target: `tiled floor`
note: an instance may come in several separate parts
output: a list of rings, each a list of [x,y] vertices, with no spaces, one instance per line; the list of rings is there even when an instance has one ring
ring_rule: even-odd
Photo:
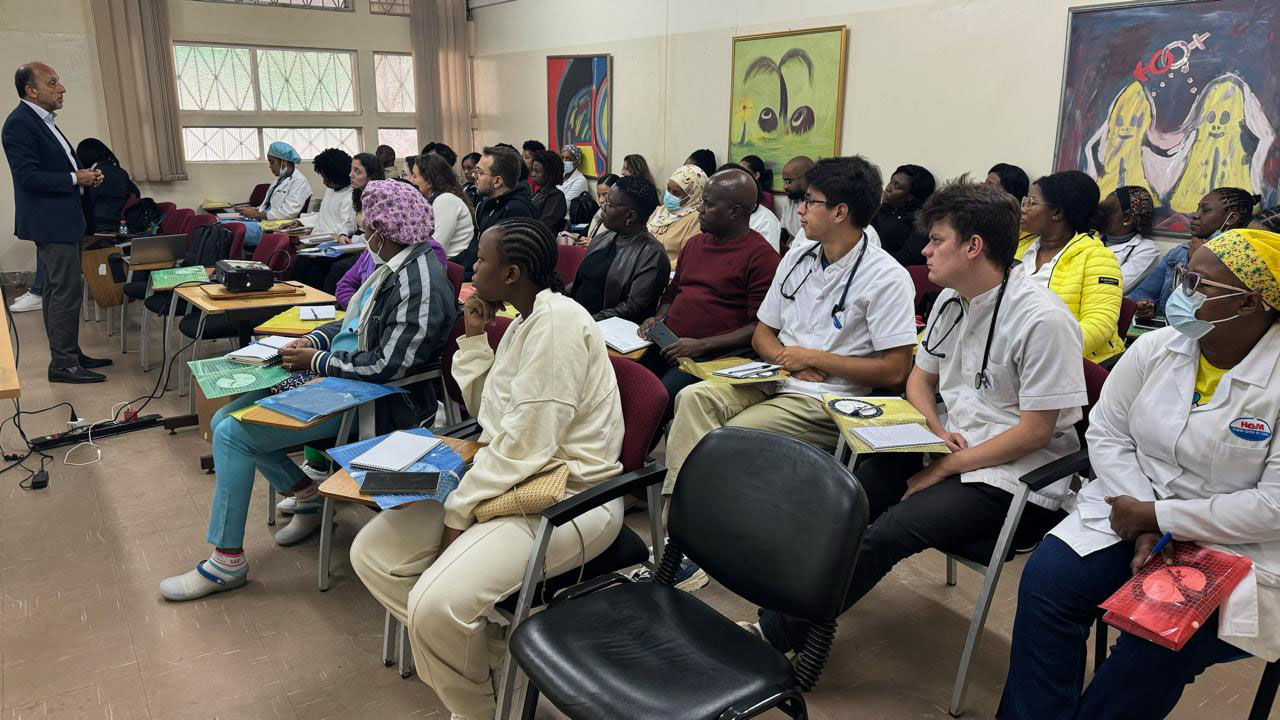
[[[0,476],[0,554],[2,703],[4,720],[231,720],[448,718],[432,691],[415,678],[404,680],[380,662],[381,611],[352,574],[345,552],[368,512],[341,509],[335,541],[335,575],[331,591],[316,592],[316,539],[293,548],[277,548],[265,523],[265,490],[260,482],[245,541],[253,567],[251,584],[241,590],[189,604],[166,604],[155,589],[159,578],[189,569],[209,552],[203,540],[213,478],[199,471],[197,459],[209,448],[191,429],[171,436],[160,428],[101,441],[102,461],[81,468],[64,465],[65,448],[56,451],[48,490],[19,490],[20,468]],[[814,718],[943,718],[977,586],[976,576],[962,568],[958,587],[944,586],[942,557],[931,552],[904,563],[841,622],[839,637],[821,684],[808,698]],[[156,375],[138,370],[136,353],[120,357],[117,338],[106,338],[105,323],[85,323],[81,343],[89,354],[116,358],[108,383],[90,386],[48,385],[44,375],[48,354],[38,312],[14,317],[22,343],[23,410],[34,410],[68,400],[88,419],[104,418],[114,403],[149,393]],[[1003,681],[1020,559],[1008,566],[977,658],[968,704],[970,718],[992,717]],[[1252,661],[1210,669],[1185,695],[1173,718],[1245,718],[1261,668]],[[753,616],[753,609],[714,584],[699,595],[738,620]],[[23,418],[29,436],[65,428],[66,408]],[[150,404],[145,412],[185,413],[186,401],[171,393]],[[17,435],[8,427],[0,438],[7,452],[20,447]],[[71,460],[93,460],[92,449],[80,449]]]

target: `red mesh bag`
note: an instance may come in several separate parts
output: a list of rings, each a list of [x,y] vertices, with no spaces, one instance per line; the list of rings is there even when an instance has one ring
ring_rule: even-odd
[[[1173,560],[1167,563],[1160,557],[1154,558],[1100,606],[1106,611],[1102,620],[1118,629],[1175,651],[1180,650],[1248,573],[1252,564],[1250,559],[1204,548],[1192,543],[1174,543]]]

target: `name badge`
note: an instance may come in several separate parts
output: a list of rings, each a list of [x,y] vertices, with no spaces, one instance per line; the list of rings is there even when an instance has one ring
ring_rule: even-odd
[[[1237,437],[1244,440],[1254,442],[1260,442],[1268,440],[1272,437],[1272,430],[1268,422],[1260,418],[1248,417],[1241,417],[1232,421],[1229,425],[1230,432]]]

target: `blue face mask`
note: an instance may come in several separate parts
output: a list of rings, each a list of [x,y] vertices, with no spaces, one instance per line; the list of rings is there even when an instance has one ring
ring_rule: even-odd
[[[1212,331],[1215,325],[1235,319],[1238,315],[1214,321],[1204,321],[1196,317],[1197,312],[1209,298],[1200,291],[1190,295],[1180,286],[1175,288],[1166,303],[1165,316],[1168,324],[1187,337],[1198,340]],[[1220,299],[1246,293],[1237,292],[1212,298]]]
[[[574,169],[573,164],[569,161],[563,161],[563,169],[566,176],[572,173]]]
[[[663,204],[668,211],[675,212],[681,208],[681,199],[669,191],[666,191],[663,200]]]

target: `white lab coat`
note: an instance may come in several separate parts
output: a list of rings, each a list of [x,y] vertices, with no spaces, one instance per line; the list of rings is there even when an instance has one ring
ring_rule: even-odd
[[[1154,241],[1136,233],[1129,240],[1112,245],[1106,245],[1116,256],[1121,266],[1124,294],[1128,295],[1137,287],[1160,259],[1160,252]]]
[[[1219,638],[1269,661],[1280,658],[1280,443],[1273,432],[1280,417],[1280,324],[1273,326],[1243,361],[1223,376],[1209,404],[1192,409],[1191,401],[1199,359],[1199,343],[1168,327],[1140,337],[1115,366],[1090,417],[1087,441],[1092,466],[1098,478],[1079,491],[1074,512],[1051,532],[1083,556],[1120,542],[1109,526],[1110,509],[1103,497],[1126,495],[1155,504],[1159,527],[1179,540],[1195,540],[1206,546],[1251,558],[1254,568],[1220,609]]]
[[[296,169],[290,175],[282,177],[277,177],[269,188],[263,203],[257,208],[267,214],[266,220],[294,219],[307,209],[305,206],[307,199],[313,195],[309,182],[302,172]]]
[[[779,219],[770,211],[762,205],[758,205],[749,219],[749,226],[763,237],[776,252],[780,253],[781,233],[781,225]]]

